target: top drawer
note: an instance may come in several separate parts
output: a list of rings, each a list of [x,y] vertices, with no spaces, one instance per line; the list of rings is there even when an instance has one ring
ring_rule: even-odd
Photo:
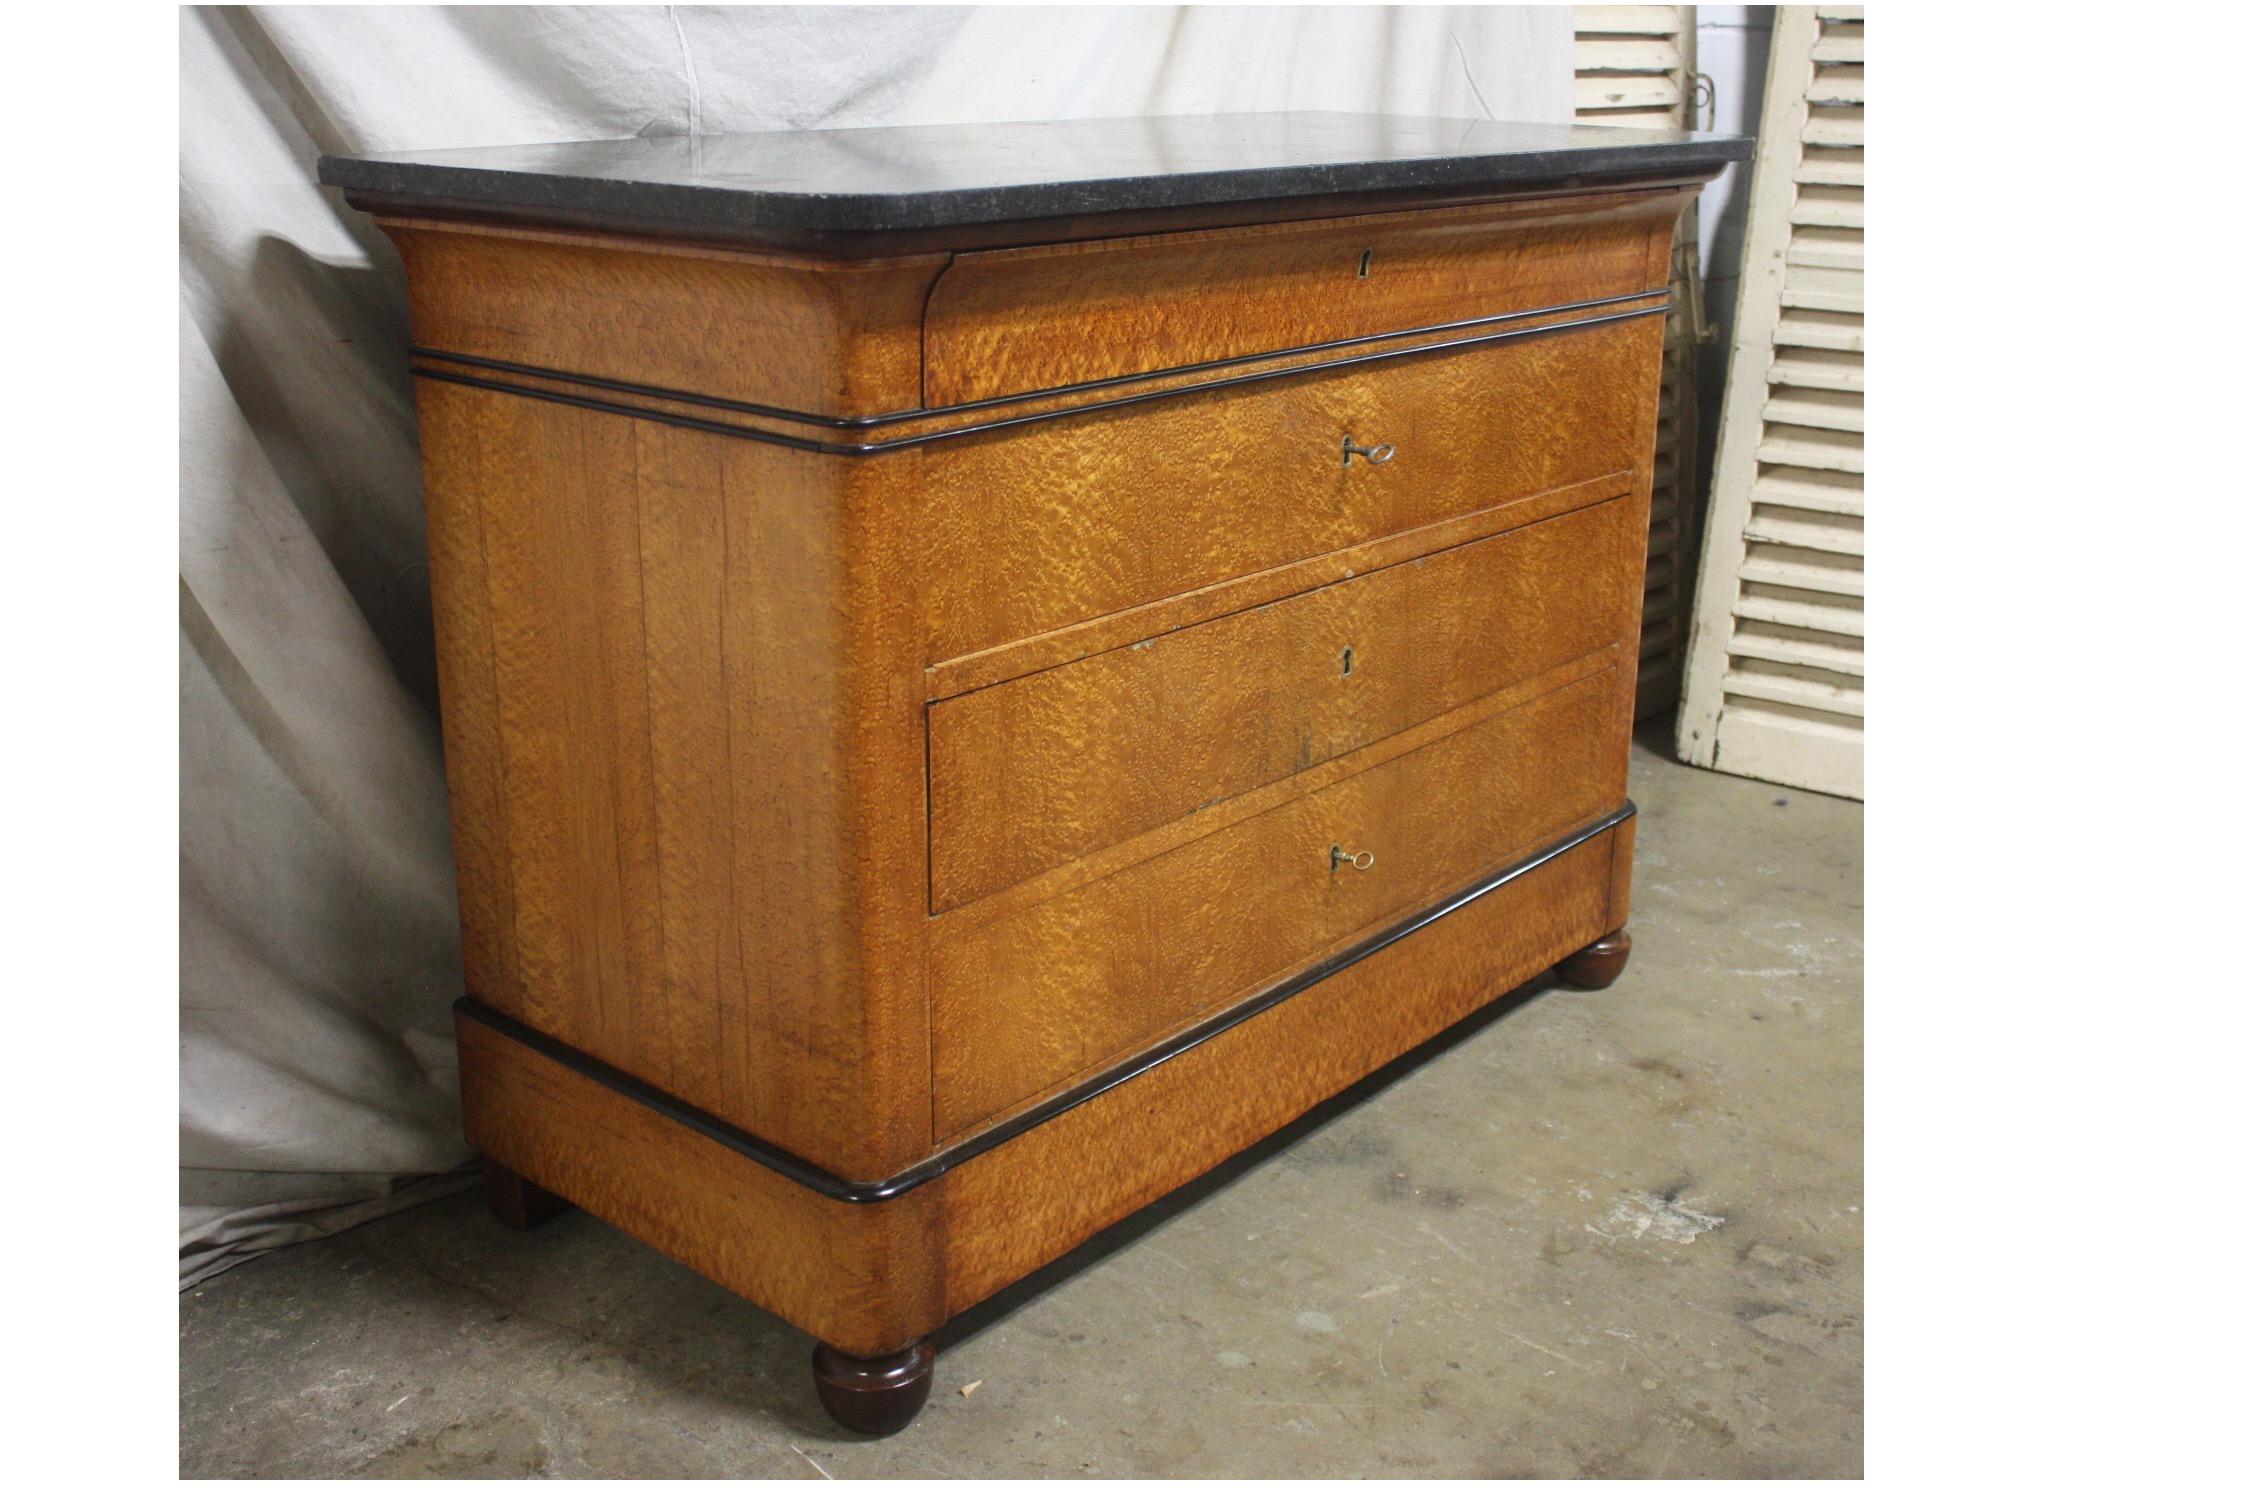
[[[926,309],[924,399],[931,408],[1564,305],[1665,289],[1674,222],[1686,199],[1675,191],[1547,199],[1522,203],[958,255],[935,285]]]
[[[920,454],[920,527],[929,661],[938,663],[1577,483],[1650,468],[1663,322],[1649,315],[1336,373],[1303,375],[931,446]],[[1343,462],[1342,439],[1393,448],[1388,463]]]

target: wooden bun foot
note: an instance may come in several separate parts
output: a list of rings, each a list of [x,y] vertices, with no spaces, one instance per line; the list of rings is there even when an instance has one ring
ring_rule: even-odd
[[[490,1159],[481,1162],[489,1209],[502,1222],[520,1231],[535,1227],[570,1209],[570,1203]]]
[[[933,1346],[927,1339],[895,1353],[866,1357],[853,1356],[818,1342],[812,1357],[816,1391],[826,1411],[845,1428],[871,1435],[891,1435],[905,1428],[925,1405],[932,1383],[934,1356]]]
[[[1594,990],[1606,988],[1619,978],[1625,968],[1631,952],[1631,936],[1627,930],[1617,930],[1555,964],[1555,973],[1562,981],[1579,988]]]

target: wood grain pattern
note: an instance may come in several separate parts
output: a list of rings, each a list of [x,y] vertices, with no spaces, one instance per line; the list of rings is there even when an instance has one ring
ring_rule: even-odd
[[[1354,749],[1613,643],[1625,575],[1636,568],[1635,542],[1621,527],[1631,508],[1617,501],[1414,560],[1242,613],[937,704],[931,711],[930,764],[933,909],[940,911]]]
[[[927,312],[925,400],[936,406],[1583,300],[1627,295],[1666,287],[1668,234],[1686,201],[1676,190],[1599,196],[1573,204],[1556,200],[958,254],[934,284]]]
[[[932,665],[927,674],[929,698],[942,700],[1240,612],[1530,524],[1632,492],[1636,477],[1624,471],[1561,487],[1211,585]]]
[[[1576,847],[1495,892],[1185,1054],[1013,1139],[894,1201],[859,1206],[827,1199],[468,1020],[458,1020],[467,1133],[483,1152],[829,1344],[857,1353],[898,1350],[1159,1196],[1219,1163],[1601,935],[1609,844],[1601,838]]]
[[[681,242],[400,218],[380,219],[408,266],[412,339],[419,346],[826,415],[853,416],[915,408],[921,392],[923,298],[948,258],[931,256],[847,263]]]
[[[1166,1064],[965,1164],[932,1185],[947,1199],[940,1234],[946,1310],[964,1310],[1269,1134],[1593,939],[1601,932],[1607,847],[1598,841],[1583,844],[1451,916]]]
[[[1633,815],[1612,831],[1612,870],[1609,880],[1607,906],[1607,928],[1615,931],[1626,926],[1629,918],[1637,816]]]
[[[1654,293],[1617,301],[1356,341],[1351,347],[1321,346],[1234,361],[1219,367],[1190,367],[1087,386],[1024,394],[966,408],[922,409],[850,420],[751,406],[708,395],[622,383],[604,378],[420,349],[413,356],[415,374],[604,410],[620,416],[665,419],[707,431],[826,453],[871,458],[896,450],[1020,428],[1059,418],[1120,411],[1181,397],[1235,389],[1285,376],[1372,369],[1407,358],[1465,350],[1556,331],[1668,313],[1667,294]]]
[[[466,987],[473,993],[536,1024],[537,1005],[527,1000],[520,981],[509,827],[504,789],[477,457],[479,444],[474,407],[461,389],[422,383],[417,388],[438,677],[443,709],[441,728],[449,796]]]
[[[734,852],[737,805],[733,707],[757,699],[747,679],[759,661],[738,649],[732,670],[730,601],[732,566],[741,572],[749,538],[740,524],[732,554],[729,509],[714,500],[724,494],[725,458],[721,443],[653,425],[637,425],[634,479],[645,596],[646,694],[651,724],[661,953],[655,1025],[668,1036],[671,1090],[714,1111],[747,1100],[754,1050],[747,1029],[754,1015],[754,978],[764,994],[770,980],[754,935],[749,957]]]
[[[465,963],[478,996],[555,1036],[844,1174],[879,1174],[925,1149],[923,1040],[898,1022],[922,1016],[914,927],[924,912],[921,677],[913,593],[885,488],[901,473],[454,387],[426,386],[426,457],[448,479],[427,494],[449,564],[442,697],[455,756],[457,849],[465,866]],[[850,614],[831,609],[839,593],[866,605]]]
[[[899,1347],[932,1329],[945,1302],[934,1257],[939,1231],[929,1222],[935,1198],[921,1195],[872,1207],[833,1200],[761,1167],[734,1151],[467,1019],[457,1018],[466,1133],[481,1152],[826,1342],[848,1351],[877,1352]]]
[[[1292,378],[1118,413],[1057,420],[1004,436],[963,440],[921,452],[928,647],[933,663],[1595,476],[1626,470],[1648,475],[1652,426],[1662,327],[1650,317],[1403,362],[1381,369]],[[1398,446],[1391,463],[1341,465],[1341,436]]]
[[[1494,694],[1461,705],[1419,725],[1222,802],[1208,806],[1085,857],[1076,858],[1008,888],[931,917],[927,931],[929,947],[944,945],[950,937],[982,928],[1005,915],[1037,906],[1346,780],[1433,741],[1453,735],[1617,665],[1623,656],[1617,646],[1564,664]]]
[[[445,730],[469,989],[494,1008],[844,1178],[875,1182],[1620,806],[1633,697],[1663,322],[1651,316],[1312,373],[1282,347],[1659,287],[1680,188],[1361,219],[1178,233],[1004,251],[843,262],[643,238],[395,217],[421,344],[727,401],[857,416],[1225,357],[1276,379],[1186,395],[1179,373],[1105,389],[1162,399],[864,458],[822,455],[517,395],[425,382],[419,387]],[[958,1312],[1285,1122],[1488,1000],[1623,925],[1634,839],[1624,823],[1258,1015],[886,1202],[836,1202],[469,1020],[460,1029],[468,1136],[500,1166],[621,1226],[850,1354],[900,1353]],[[1339,463],[1345,436],[1397,446],[1392,464]],[[656,396],[662,417],[718,409]],[[1054,395],[981,413],[1051,412]],[[1334,870],[1333,844],[1377,862]]]
[[[485,535],[487,602],[521,974],[535,1024],[563,1037],[580,1036],[628,1070],[664,1075],[663,1064],[634,1014],[635,993],[653,954],[655,877],[649,820],[649,730],[642,696],[619,693],[639,648],[640,580],[635,564],[631,514],[606,504],[601,467],[617,455],[585,419],[567,410],[493,400],[478,410],[475,471]]]
[[[1609,746],[1616,676],[1609,670],[1103,880],[934,943],[930,964],[936,1130],[950,1137],[1213,1011],[1274,977],[1344,944],[1358,932],[1413,909],[1620,803],[1626,776],[1626,747]],[[1376,857],[1367,872],[1333,861],[1335,847]]]

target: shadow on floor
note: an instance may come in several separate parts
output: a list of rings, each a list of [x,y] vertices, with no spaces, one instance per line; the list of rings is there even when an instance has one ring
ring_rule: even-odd
[[[1223,1190],[1245,1174],[1280,1155],[1347,1112],[1381,1094],[1426,1063],[1559,985],[1547,972],[1486,1005],[1264,1139],[1142,1209],[1091,1237],[1088,1241],[952,1319],[932,1336],[941,1352],[980,1333],[1046,1293],[1133,1244],[1162,1225]]]

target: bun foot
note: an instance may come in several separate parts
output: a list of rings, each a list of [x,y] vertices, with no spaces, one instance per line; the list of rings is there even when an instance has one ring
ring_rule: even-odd
[[[490,1159],[481,1162],[489,1209],[502,1222],[518,1231],[528,1230],[554,1218],[570,1208],[570,1203]]]
[[[1592,990],[1606,988],[1619,978],[1625,968],[1631,952],[1631,936],[1627,930],[1617,930],[1557,963],[1554,969],[1559,979],[1575,987]]]
[[[880,1436],[900,1432],[917,1416],[928,1398],[933,1376],[934,1350],[928,1339],[895,1353],[866,1357],[855,1357],[820,1342],[813,1352],[813,1372],[817,1394],[825,1410],[842,1425],[857,1432]]]

